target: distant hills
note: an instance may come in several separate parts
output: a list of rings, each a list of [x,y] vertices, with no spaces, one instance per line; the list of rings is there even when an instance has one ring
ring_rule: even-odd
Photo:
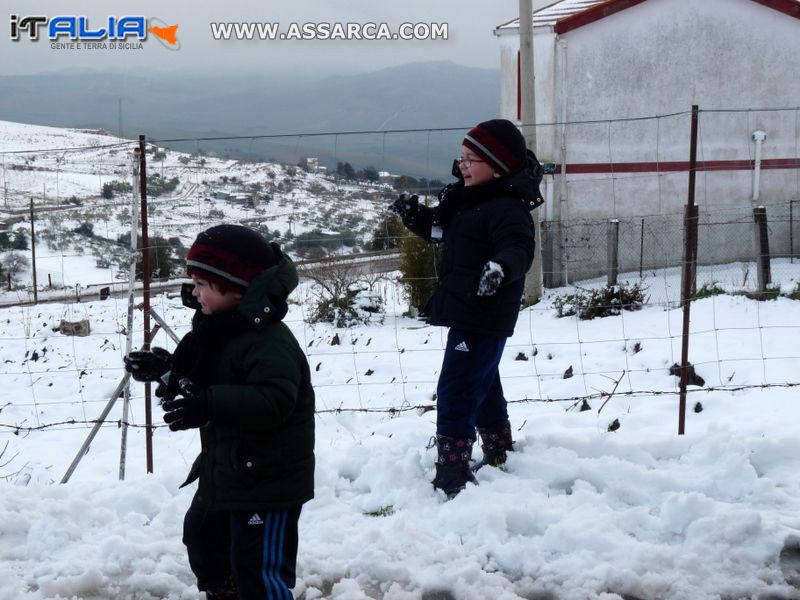
[[[367,166],[418,176],[446,178],[451,158],[457,154],[464,129],[499,114],[499,71],[466,67],[450,62],[429,62],[408,64],[359,75],[327,76],[315,79],[258,73],[196,76],[154,74],[134,75],[107,72],[38,76],[0,76],[0,119],[52,126],[101,128],[130,138],[142,133],[154,140],[305,133],[305,137],[288,137],[271,140],[242,140],[175,142],[169,145],[178,150],[215,152],[236,158],[269,159],[294,162],[302,156],[317,156],[330,167],[341,161],[351,162],[356,168]],[[422,129],[430,128],[457,128],[452,132],[393,133],[389,134],[321,136],[315,134],[334,132]]]

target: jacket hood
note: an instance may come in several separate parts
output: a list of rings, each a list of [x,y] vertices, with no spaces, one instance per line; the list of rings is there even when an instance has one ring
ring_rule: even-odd
[[[534,209],[543,204],[544,200],[539,187],[543,178],[543,168],[532,151],[527,150],[527,161],[523,170],[506,178],[506,187],[510,189],[524,201],[530,210]]]
[[[293,262],[280,248],[277,243],[271,241],[270,245],[278,260],[274,266],[268,268],[258,275],[251,281],[243,298],[236,308],[255,328],[260,328],[273,321],[280,320],[284,317],[288,309],[287,300],[290,293],[297,287],[299,280],[297,270]]]

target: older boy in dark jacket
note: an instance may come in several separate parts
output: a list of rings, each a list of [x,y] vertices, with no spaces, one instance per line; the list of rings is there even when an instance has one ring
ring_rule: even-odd
[[[430,242],[444,244],[436,291],[423,312],[431,324],[450,327],[437,390],[437,448],[436,475],[432,484],[451,497],[461,491],[469,481],[475,482],[469,463],[478,428],[484,456],[482,463],[497,466],[504,463],[513,443],[498,367],[507,338],[513,334],[524,289],[524,279],[534,257],[534,227],[530,211],[542,202],[539,187],[542,177],[542,169],[532,152],[527,150],[524,138],[514,124],[506,120],[497,119],[481,123],[467,133],[463,141],[461,157],[453,168],[460,181],[445,187],[440,193],[438,206],[431,208],[419,204],[416,196],[402,196],[390,207],[411,231]]]
[[[138,381],[163,381],[160,390],[166,421],[172,431],[200,427],[201,451],[184,485],[199,479],[199,487],[184,520],[184,540],[199,587],[211,599],[230,598],[291,600],[295,577],[298,520],[302,504],[313,497],[314,461],[314,396],[307,361],[293,334],[282,321],[287,311],[286,298],[299,282],[293,262],[258,233],[240,225],[221,225],[202,232],[187,254],[187,271],[195,283],[193,295],[198,301],[190,332],[181,340],[173,356],[161,349],[131,353],[126,359],[126,367]]]

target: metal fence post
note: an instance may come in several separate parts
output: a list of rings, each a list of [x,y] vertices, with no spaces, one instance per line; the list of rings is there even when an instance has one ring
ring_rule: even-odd
[[[789,249],[790,263],[794,264],[794,258],[795,254],[794,249],[794,242],[793,231],[794,227],[793,208],[795,201],[791,200],[789,203]]]
[[[758,293],[764,295],[767,291],[767,287],[771,280],[769,240],[766,209],[763,205],[754,208],[753,211],[755,226],[756,250],[757,275]]]
[[[687,290],[687,292],[682,294],[681,303],[682,306],[693,299],[696,289],[696,285],[698,237],[699,210],[697,205],[685,206],[684,217],[684,250],[682,280],[682,290]]]
[[[614,286],[618,284],[619,266],[619,219],[611,219],[608,223],[607,254],[607,282],[608,286]]]
[[[699,111],[698,105],[693,105],[691,117],[690,150],[688,197],[686,209],[686,227],[683,270],[682,275],[682,299],[683,309],[681,365],[679,391],[679,419],[678,434],[682,436],[685,432],[686,402],[686,390],[688,382],[688,351],[690,327],[690,312],[692,292],[694,287],[695,259],[697,228],[697,208],[695,204],[695,197]]]
[[[112,393],[110,398],[100,415],[96,420],[92,429],[67,470],[60,483],[64,484],[68,482],[83,457],[88,451],[94,438],[104,423],[106,418],[127,385],[130,378],[130,374],[126,372],[115,389]]]
[[[641,280],[643,276],[644,254],[645,225],[645,220],[643,217],[641,220],[640,252],[639,274]]]

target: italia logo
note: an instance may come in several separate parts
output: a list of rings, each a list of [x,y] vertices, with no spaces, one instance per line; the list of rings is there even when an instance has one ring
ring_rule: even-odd
[[[25,38],[32,41],[38,41],[42,33],[46,34],[48,40],[52,42],[64,41],[77,42],[142,42],[148,40],[148,34],[152,34],[162,45],[171,50],[177,50],[181,47],[177,35],[178,24],[170,25],[155,17],[148,18],[143,16],[109,16],[103,21],[91,22],[87,16],[65,15],[50,17],[41,15],[29,16],[22,16],[11,14],[10,19],[10,37],[13,42]]]

